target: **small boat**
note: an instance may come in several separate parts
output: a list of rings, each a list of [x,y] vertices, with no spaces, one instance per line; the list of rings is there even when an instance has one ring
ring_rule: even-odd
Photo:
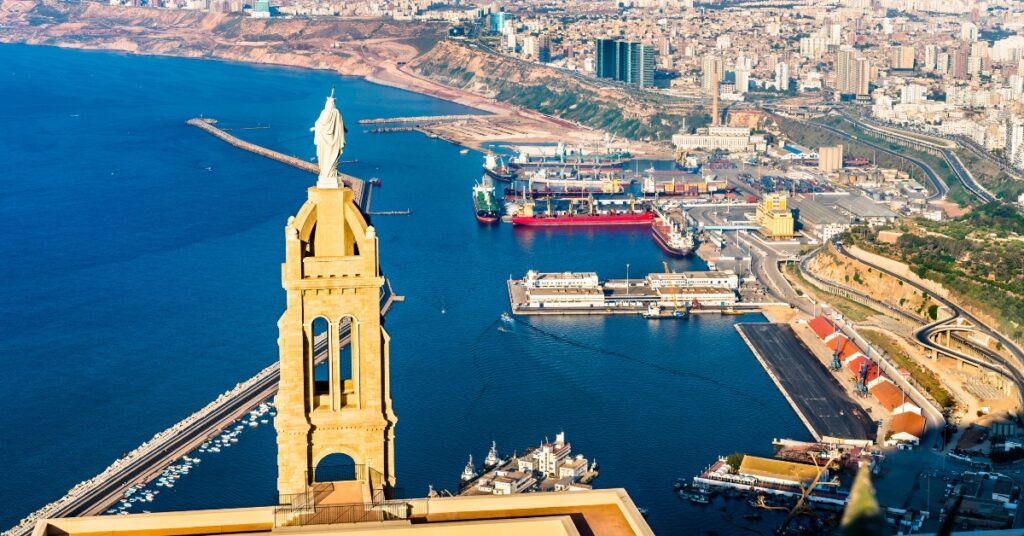
[[[500,317],[503,322],[508,323],[512,322],[514,320],[513,319],[508,313],[503,311]]]
[[[382,186],[382,182],[380,178],[374,177],[375,178],[371,178],[368,182],[371,186],[374,186],[378,187]]]
[[[469,153],[469,149],[464,148],[459,151],[461,155],[465,155]]]
[[[689,495],[689,499],[691,503],[705,505],[710,503],[710,499],[708,495],[704,493],[697,493]]]

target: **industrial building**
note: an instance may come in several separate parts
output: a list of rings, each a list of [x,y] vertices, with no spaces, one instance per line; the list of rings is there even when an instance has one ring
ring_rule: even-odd
[[[761,234],[767,238],[775,240],[789,239],[793,237],[794,231],[794,221],[792,213],[788,208],[786,194],[772,193],[764,196],[756,209],[756,222],[760,229]]]
[[[732,271],[686,271],[682,272],[654,273],[647,275],[645,279],[648,285],[652,288],[658,289],[666,287],[719,287],[734,290],[738,289],[739,280],[737,274]]]
[[[814,197],[803,197],[791,199],[799,229],[803,234],[812,236],[822,242],[826,242],[848,230],[851,226],[851,219],[848,215],[829,205],[824,204]]]
[[[698,128],[694,134],[682,133],[673,135],[672,141],[678,150],[720,150],[732,153],[745,153],[762,152],[766,150],[767,143],[763,135],[757,134],[751,134],[751,129],[744,127],[711,126],[703,128]]]
[[[843,145],[832,146],[820,147],[818,151],[818,165],[820,170],[827,173],[831,173],[841,170],[843,166]]]

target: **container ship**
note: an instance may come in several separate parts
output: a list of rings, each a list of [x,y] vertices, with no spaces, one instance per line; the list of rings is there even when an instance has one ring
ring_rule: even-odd
[[[475,217],[478,222],[484,224],[489,224],[497,222],[500,212],[497,200],[495,196],[495,189],[491,176],[483,175],[481,183],[473,185],[472,194]]]
[[[637,207],[635,201],[631,200],[628,209],[621,210],[597,208],[593,198],[579,199],[572,198],[568,199],[568,210],[556,210],[552,208],[552,198],[547,198],[547,210],[542,212],[537,211],[535,202],[531,200],[523,203],[519,210],[518,214],[513,215],[511,219],[513,225],[526,226],[553,226],[650,225],[654,219],[654,213],[644,207]]]
[[[505,182],[510,182],[514,181],[516,177],[516,173],[507,166],[503,158],[492,154],[486,154],[483,168],[485,173],[494,179]]]
[[[695,244],[694,238],[692,233],[668,214],[656,209],[654,220],[651,227],[652,236],[661,248],[671,255],[681,257],[687,256],[693,251]]]

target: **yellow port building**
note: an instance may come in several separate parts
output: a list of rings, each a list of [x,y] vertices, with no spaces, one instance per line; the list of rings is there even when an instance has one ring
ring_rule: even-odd
[[[792,238],[794,233],[794,222],[791,210],[788,207],[788,199],[784,194],[772,193],[764,196],[756,208],[756,222],[763,236],[775,240],[783,240]]]

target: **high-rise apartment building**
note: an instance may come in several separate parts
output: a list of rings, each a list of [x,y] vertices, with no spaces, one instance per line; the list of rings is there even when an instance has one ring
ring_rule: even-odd
[[[721,56],[714,54],[706,54],[702,60],[702,87],[705,92],[710,94],[724,78],[724,63]]]
[[[812,35],[810,36],[801,38],[799,44],[800,50],[800,54],[802,57],[814,60],[818,59],[827,50],[827,37],[820,35]]]
[[[655,58],[654,46],[634,42],[606,39],[596,39],[595,44],[597,61],[596,72],[597,77],[625,82],[642,87],[654,87]]]
[[[781,62],[776,65],[775,72],[775,83],[777,91],[789,91],[790,79],[789,68],[787,64],[783,62]]]
[[[935,71],[938,57],[938,47],[935,45],[926,45],[924,51],[924,56],[923,69],[927,71]]]
[[[842,95],[867,95],[869,91],[869,84],[871,76],[871,64],[854,49],[841,49],[838,54],[836,64],[836,91]]]
[[[974,42],[978,40],[979,36],[979,31],[978,26],[971,22],[964,22],[961,27],[961,40],[968,42]]]
[[[539,63],[549,63],[551,60],[551,37],[547,34],[541,34],[537,37],[536,46],[536,58]]]
[[[913,70],[915,66],[915,50],[913,46],[894,46],[890,48],[890,67],[895,70]]]
[[[750,71],[745,69],[737,69],[735,72],[735,87],[736,93],[745,94],[749,89]]]

